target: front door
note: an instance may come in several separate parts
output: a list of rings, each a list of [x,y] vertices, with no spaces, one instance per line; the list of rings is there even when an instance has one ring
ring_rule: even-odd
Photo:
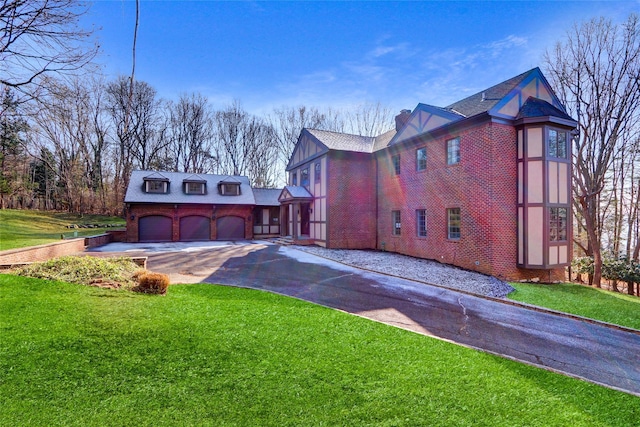
[[[300,235],[309,236],[310,232],[310,215],[309,211],[310,205],[309,203],[301,203],[300,206],[301,233]]]

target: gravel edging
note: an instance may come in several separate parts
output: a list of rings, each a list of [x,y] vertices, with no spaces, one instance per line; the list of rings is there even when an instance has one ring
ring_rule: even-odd
[[[429,260],[421,259],[395,253],[369,250],[329,249],[317,246],[290,246],[296,249],[336,261],[344,264],[376,272],[414,280],[453,289],[495,298],[504,298],[515,289],[507,283],[494,277]]]

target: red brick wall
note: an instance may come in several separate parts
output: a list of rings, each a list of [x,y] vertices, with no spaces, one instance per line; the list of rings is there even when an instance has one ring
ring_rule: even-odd
[[[172,241],[179,241],[180,237],[179,232],[180,218],[187,216],[196,215],[211,218],[211,240],[216,240],[217,236],[216,220],[221,217],[226,216],[236,216],[244,218],[245,222],[245,239],[253,239],[252,215],[253,207],[241,205],[216,205],[214,211],[214,205],[183,205],[163,204],[150,205],[144,204],[131,204],[127,212],[126,218],[127,222],[126,242],[138,242],[139,231],[138,228],[138,222],[141,217],[153,215],[160,215],[172,218]]]
[[[79,253],[84,251],[85,247],[85,238],[75,238],[68,240],[63,240],[54,243],[24,248],[0,251],[0,264],[7,264],[45,261],[57,257]]]
[[[379,196],[378,201],[378,248],[400,253],[430,259],[511,280],[538,278],[542,281],[554,280],[564,275],[563,268],[557,271],[517,269],[517,198],[516,136],[514,127],[498,124],[488,123],[424,143],[378,153]],[[461,237],[458,241],[447,239],[447,208],[461,208]],[[460,136],[460,164],[447,166],[446,140]],[[416,214],[417,209],[425,209],[427,217],[427,237],[417,237]],[[416,172],[416,148],[427,146],[427,170]],[[400,237],[392,234],[392,210],[401,210],[402,228]],[[401,175],[395,175],[390,157],[396,153],[401,155]]]
[[[371,155],[366,153],[330,152],[328,159],[328,197],[327,201],[328,217],[328,247],[333,248],[366,249],[375,248],[376,230],[376,215],[375,164]]]

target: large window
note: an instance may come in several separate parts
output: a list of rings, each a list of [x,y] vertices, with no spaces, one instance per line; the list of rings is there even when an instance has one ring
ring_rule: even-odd
[[[420,237],[426,237],[427,235],[426,216],[426,210],[422,209],[418,210],[416,210],[416,220],[417,236]]]
[[[567,132],[550,129],[548,133],[548,156],[552,158],[560,158],[564,159],[567,158],[567,140],[568,142]]]
[[[448,226],[448,238],[454,240],[460,239],[461,231],[461,219],[460,208],[451,208],[447,210]]]
[[[550,208],[549,225],[549,237],[550,241],[567,241],[567,218],[568,212],[567,208],[552,207]]]
[[[416,150],[416,170],[418,171],[422,171],[426,170],[427,166],[427,151],[426,147],[423,147]]]
[[[162,180],[146,180],[144,181],[145,185],[145,192],[150,193],[165,193],[167,192],[168,184],[166,181]]]
[[[401,173],[400,158],[400,154],[397,154],[392,156],[392,161],[395,174],[398,175]]]
[[[292,173],[292,186],[297,186],[297,171],[296,171]]]
[[[205,183],[203,182],[186,182],[185,185],[185,193],[188,194],[197,194],[201,195],[205,194]]]
[[[447,164],[449,165],[458,164],[460,161],[460,138],[455,138],[447,141]]]
[[[300,177],[301,182],[301,186],[308,188],[310,184],[309,175],[309,169],[308,167],[301,170],[301,179]]]
[[[393,235],[398,236],[402,235],[401,234],[401,212],[399,211],[392,211],[392,215]]]
[[[221,195],[228,196],[237,196],[241,194],[240,185],[239,183],[222,183],[220,184],[219,185],[219,192]]]

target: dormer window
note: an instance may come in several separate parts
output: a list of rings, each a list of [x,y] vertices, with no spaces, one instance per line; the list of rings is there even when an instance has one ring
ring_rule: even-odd
[[[240,187],[240,183],[232,183],[224,182],[219,184],[219,191],[220,195],[227,196],[237,196],[241,194]]]
[[[184,184],[184,190],[186,194],[204,195],[206,191],[206,183],[204,182],[186,181]]]
[[[152,179],[144,179],[144,191],[147,193],[167,193],[168,187],[168,180]]]

